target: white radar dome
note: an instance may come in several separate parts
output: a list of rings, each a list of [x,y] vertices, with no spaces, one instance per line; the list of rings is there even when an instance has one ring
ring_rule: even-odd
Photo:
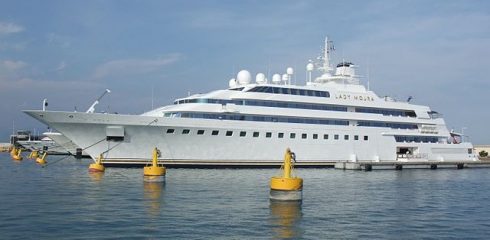
[[[306,67],[306,70],[309,71],[313,71],[314,69],[314,64],[312,63],[308,63]]]
[[[294,71],[292,67],[288,67],[286,71],[287,74],[289,75],[293,75],[294,73]]]
[[[288,81],[289,79],[288,74],[283,74],[282,77],[283,82],[284,81]]]
[[[250,72],[246,70],[241,70],[237,75],[237,80],[238,84],[242,85],[246,85],[250,83],[252,78]]]
[[[237,85],[235,78],[233,78],[229,80],[229,87],[231,88],[235,88]]]
[[[278,74],[274,74],[272,78],[272,82],[276,84],[280,83],[281,81],[281,76]]]
[[[265,74],[261,73],[258,73],[256,76],[256,83],[258,84],[262,84],[266,83],[266,81]]]

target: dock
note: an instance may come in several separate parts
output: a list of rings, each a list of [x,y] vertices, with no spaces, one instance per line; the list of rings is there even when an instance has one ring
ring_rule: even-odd
[[[339,162],[335,163],[335,169],[346,170],[362,170],[367,171],[384,169],[385,170],[402,170],[406,168],[411,169],[430,169],[435,170],[439,168],[450,169],[478,168],[490,168],[490,161],[474,160],[476,161],[381,161],[373,162],[369,161],[355,162]]]
[[[0,152],[9,152],[12,146],[10,143],[0,143]]]

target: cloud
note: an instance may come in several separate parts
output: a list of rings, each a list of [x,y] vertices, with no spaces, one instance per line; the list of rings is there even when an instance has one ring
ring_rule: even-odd
[[[66,68],[67,65],[65,61],[62,61],[55,70],[56,71],[61,71]]]
[[[116,76],[127,75],[142,74],[147,73],[154,72],[158,70],[162,67],[177,61],[182,58],[180,54],[172,54],[163,58],[153,59],[126,59],[114,60],[104,63],[96,68],[95,72],[93,76],[97,79],[103,78],[109,76]]]
[[[20,77],[22,74],[20,70],[25,69],[28,65],[28,64],[22,61],[8,60],[0,60],[0,83],[3,82],[11,81],[12,79],[16,79]]]
[[[50,33],[46,35],[47,42],[50,44],[57,45],[61,47],[62,48],[67,48],[71,46],[71,39],[70,37],[54,33]]]
[[[2,69],[3,70],[10,72],[18,70],[23,68],[27,66],[27,63],[23,62],[23,61],[5,60],[0,62],[0,74]]]
[[[0,36],[3,35],[7,35],[15,33],[21,32],[25,29],[21,26],[13,23],[5,22],[0,22]]]

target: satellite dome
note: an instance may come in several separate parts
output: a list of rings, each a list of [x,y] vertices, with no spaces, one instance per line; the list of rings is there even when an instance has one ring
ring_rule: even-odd
[[[308,71],[313,71],[314,69],[314,64],[310,62],[310,63],[307,64],[306,69]]]
[[[229,80],[229,87],[231,88],[235,88],[237,85],[235,78],[233,78]]]
[[[294,71],[292,67],[288,67],[286,71],[287,74],[289,75],[293,75],[294,73]]]
[[[281,81],[281,76],[278,74],[274,74],[272,78],[272,82],[276,84],[280,83]]]
[[[256,76],[256,83],[258,84],[262,84],[266,83],[265,74],[261,73],[258,73]]]
[[[237,80],[238,84],[242,85],[246,85],[250,83],[251,81],[251,75],[249,71],[245,70],[241,70],[237,75]]]
[[[289,78],[288,74],[283,74],[282,77],[283,82],[284,81],[288,81],[289,79]]]

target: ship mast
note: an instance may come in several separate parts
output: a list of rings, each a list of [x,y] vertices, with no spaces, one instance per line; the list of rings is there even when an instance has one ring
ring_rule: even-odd
[[[325,44],[323,52],[323,56],[320,58],[322,58],[323,66],[319,67],[319,70],[324,74],[321,74],[325,76],[329,76],[333,75],[331,73],[333,69],[330,64],[330,52],[334,50],[333,41],[328,41],[328,35],[325,39]]]

